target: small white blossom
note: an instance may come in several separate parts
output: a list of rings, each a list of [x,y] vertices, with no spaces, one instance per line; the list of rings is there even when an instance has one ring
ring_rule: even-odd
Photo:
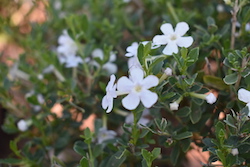
[[[224,6],[222,4],[218,4],[216,8],[219,13],[221,13],[225,11]]]
[[[106,113],[110,113],[113,108],[113,99],[117,97],[116,90],[116,84],[113,83],[115,83],[115,79],[116,79],[115,75],[111,75],[110,78],[110,80],[107,85],[106,90],[106,95],[103,97],[102,102],[102,108],[106,110]]]
[[[250,22],[248,22],[245,26],[245,31],[249,32],[250,30]]]
[[[207,103],[211,104],[215,103],[217,99],[215,95],[213,93],[209,93],[206,97],[206,99]]]
[[[175,102],[171,103],[170,104],[170,110],[178,110],[179,106],[179,103]]]
[[[130,76],[129,78],[124,76],[119,79],[117,83],[117,87],[118,91],[128,94],[127,96],[122,99],[122,104],[126,109],[131,110],[135,109],[139,104],[141,100],[143,105],[147,108],[151,107],[157,102],[158,96],[157,94],[148,90],[150,88],[158,85],[159,81],[159,80],[156,76],[152,75],[150,75],[145,78],[144,77],[144,72],[142,69],[138,68],[132,68],[130,71]]]
[[[239,153],[238,148],[234,148],[231,150],[231,154],[234,156],[238,155]]]
[[[75,56],[69,56],[66,58],[65,67],[67,68],[71,68],[79,66],[77,65],[84,62],[83,61],[81,57],[77,56],[73,55]]]
[[[17,126],[20,131],[26,131],[28,128],[29,127],[26,121],[22,119],[18,121]]]
[[[175,30],[173,28],[171,24],[170,23],[166,23],[161,26],[160,28],[163,34],[164,35],[156,35],[153,39],[153,43],[157,44],[158,45],[165,45],[167,46],[163,49],[163,53],[167,55],[171,55],[174,53],[178,53],[178,46],[180,47],[184,47],[186,48],[192,45],[193,41],[193,39],[191,36],[183,37],[183,36],[189,29],[189,27],[187,23],[185,22],[181,22],[177,24]]]
[[[78,48],[76,43],[69,35],[66,30],[64,30],[62,35],[58,38],[58,42],[59,46],[57,48],[58,58],[61,64],[65,63],[65,67],[68,68],[77,67],[79,63],[83,63],[83,61],[81,57],[77,56],[76,55]]]
[[[168,67],[167,67],[164,72],[167,76],[172,76],[172,69]]]
[[[137,56],[133,56],[135,57],[130,57],[128,60],[128,68],[130,69],[131,68],[135,68],[133,67],[138,68],[142,68],[142,67],[139,61]]]
[[[103,127],[104,128],[100,128],[97,135],[97,143],[100,144],[107,140],[112,139],[114,139],[116,135],[117,135],[115,131],[111,130],[107,130],[107,129]]]
[[[123,0],[124,3],[128,3],[132,0]]]
[[[102,69],[103,69],[109,73],[107,74],[113,74],[117,72],[117,65],[113,62],[116,60],[116,56],[114,52],[110,52],[110,56],[108,62],[104,64],[103,63]],[[92,57],[95,58],[100,58],[102,61],[104,58],[104,53],[102,49],[98,48],[92,51]],[[98,68],[100,68],[100,65],[95,60],[85,59],[87,63],[89,63]]]
[[[242,88],[238,90],[238,99],[243,102],[247,103],[247,105],[250,111],[250,92],[250,91],[249,91],[245,89]],[[248,116],[250,116],[250,112],[249,112]]]
[[[57,52],[60,53],[58,54],[63,56],[61,58],[59,55],[59,61],[62,63],[66,62],[65,57],[69,56],[76,55],[76,53],[78,49],[77,45],[73,39],[71,38],[66,30],[63,30],[63,33],[60,37],[59,35],[58,42],[59,46],[57,48]]]

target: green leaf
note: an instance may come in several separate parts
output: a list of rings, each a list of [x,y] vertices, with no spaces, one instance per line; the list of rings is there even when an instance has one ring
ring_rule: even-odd
[[[5,159],[0,159],[0,164],[9,164],[10,166],[10,164],[14,165],[15,164],[16,165],[21,163],[23,161],[20,159],[9,158]]]
[[[220,90],[228,90],[229,88],[229,86],[225,84],[223,80],[219,77],[217,77],[209,75],[205,75],[203,78],[205,84],[212,87],[217,89]]]
[[[221,150],[217,150],[215,151],[217,155],[223,164],[224,166],[226,162],[226,157],[224,155]]]
[[[227,119],[223,121],[227,124],[227,125],[232,127],[236,129],[238,128],[235,126],[235,121],[233,117],[229,114],[227,114],[226,118]]]
[[[185,153],[189,150],[191,141],[191,139],[189,138],[182,140],[180,142],[181,147],[183,152]]]
[[[144,65],[144,45],[141,43],[140,42],[137,52],[137,56],[139,61],[142,66]]]
[[[122,164],[126,159],[126,153],[127,151],[125,150],[123,151],[119,151],[112,155],[108,161],[106,165],[108,167],[117,167],[122,165]]]
[[[189,116],[192,123],[194,124],[198,122],[201,118],[202,112],[199,106],[193,102],[191,104],[191,112]]]
[[[173,137],[174,139],[179,140],[180,140],[192,137],[193,135],[193,133],[188,131],[181,133],[174,136]]]
[[[83,157],[80,161],[80,167],[89,167],[89,160],[87,158]]]
[[[169,99],[175,96],[177,94],[174,92],[168,92],[163,94],[163,99]]]
[[[95,145],[93,151],[93,157],[96,158],[100,155],[102,154],[103,150],[101,149],[103,149],[101,145]]]
[[[233,73],[233,74],[226,75],[224,79],[223,80],[226,84],[231,85],[236,83],[238,79],[238,74],[237,73]]]
[[[242,154],[249,153],[250,151],[250,143],[243,143],[239,145],[238,148],[239,153]]]
[[[188,54],[188,57],[186,65],[189,66],[190,66],[195,63],[198,59],[199,53],[199,47],[195,47],[197,48],[194,48],[191,50],[190,51]]]
[[[173,164],[176,165],[180,154],[180,149],[178,145],[175,145],[172,150],[171,154],[170,155],[170,159]]]
[[[86,152],[87,146],[83,141],[76,141],[74,144],[73,148],[75,152],[82,156],[86,156]]]
[[[246,68],[242,73],[241,71],[241,76],[245,78],[246,77],[250,74],[250,68]]]
[[[156,159],[158,156],[159,158],[159,156],[161,153],[161,148],[154,148],[152,152],[153,158],[152,156],[152,160]]]
[[[226,162],[227,166],[231,166],[230,167],[235,165],[236,163],[237,165],[237,161],[238,157],[237,159],[238,156],[235,156],[231,154],[228,154],[226,157]]]
[[[148,56],[149,52],[150,54],[152,42],[148,42],[144,47],[144,57]]]
[[[215,144],[211,142],[213,141],[209,138],[204,138],[203,140],[202,138],[202,142],[207,146],[210,147],[214,147],[215,145]]]
[[[176,115],[180,117],[187,117],[191,112],[191,111],[190,107],[184,106],[186,107],[184,107],[180,109],[176,112]]]
[[[193,85],[194,82],[196,78],[198,73],[196,73],[189,79],[184,79],[184,80],[189,86]]]

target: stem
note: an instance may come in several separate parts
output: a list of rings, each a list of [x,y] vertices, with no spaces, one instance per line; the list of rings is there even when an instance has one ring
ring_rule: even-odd
[[[163,73],[163,74],[159,80],[159,84],[160,83],[166,79],[167,79],[168,75],[167,77],[166,73]]]
[[[90,167],[94,167],[94,161],[92,152],[91,148],[91,144],[88,144],[89,155],[90,157],[89,156],[90,160]]]
[[[102,123],[103,125],[102,126],[107,129],[107,116],[108,115],[104,114],[102,116]]]
[[[77,80],[77,67],[74,67],[72,70],[72,75],[74,80]]]
[[[168,9],[176,23],[180,22],[179,21],[179,19],[170,1],[166,3]]]
[[[231,10],[232,16],[232,25],[231,34],[231,38],[230,49],[234,49],[235,43],[235,34],[236,30],[237,16],[237,12],[239,11],[238,0],[235,0],[234,6],[232,12]]]

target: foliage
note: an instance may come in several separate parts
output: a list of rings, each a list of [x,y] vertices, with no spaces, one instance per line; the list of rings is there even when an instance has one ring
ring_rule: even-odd
[[[207,1],[183,0],[106,0],[70,1],[62,0],[40,1],[12,1],[2,0],[0,4],[0,14],[0,40],[20,46],[23,50],[17,59],[11,60],[8,65],[4,51],[0,54],[2,59],[0,69],[0,105],[9,111],[1,128],[7,133],[18,135],[9,144],[12,152],[8,157],[0,160],[0,165],[43,166],[115,167],[120,166],[183,166],[186,153],[190,150],[193,143],[210,152],[210,159],[202,163],[213,167],[213,162],[220,161],[224,167],[250,165],[250,133],[249,124],[250,86],[250,43],[250,5],[248,0],[232,0],[226,1],[211,0]],[[13,13],[22,9],[24,4],[32,7],[23,15],[22,22],[17,23]],[[42,22],[32,20],[32,12],[42,8],[46,19]],[[94,128],[86,128],[85,119],[95,117],[93,124]],[[245,90],[245,94],[240,93],[240,89]],[[175,29],[172,33],[171,24]]]

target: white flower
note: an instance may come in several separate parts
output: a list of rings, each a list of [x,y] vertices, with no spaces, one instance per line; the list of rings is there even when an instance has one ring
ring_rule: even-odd
[[[117,65],[114,63],[113,63],[116,59],[116,54],[115,56],[114,52],[110,52],[110,54],[109,61],[107,63],[103,64],[102,69],[106,70],[109,74],[113,74],[117,72]],[[100,58],[102,61],[104,58],[104,54],[102,49],[98,48],[96,50],[95,48],[92,52],[92,57],[95,58]],[[97,62],[93,60],[94,61],[89,61],[89,63],[98,68],[101,66],[97,63]]]
[[[59,46],[57,48],[58,58],[61,64],[65,63],[65,67],[68,68],[77,67],[79,63],[83,63],[83,61],[81,57],[77,56],[76,55],[78,48],[76,43],[68,34],[66,30],[64,30],[63,33],[58,39]]]
[[[167,67],[164,72],[167,76],[172,76],[172,69],[168,67]]]
[[[73,55],[74,56],[68,56],[66,59],[65,63],[65,67],[68,68],[76,67],[79,65],[77,64],[83,63],[83,61],[81,57]]]
[[[115,75],[111,75],[110,78],[110,80],[107,85],[106,90],[106,95],[103,97],[102,102],[102,108],[106,110],[106,113],[110,113],[113,107],[113,98],[116,98],[117,97],[116,90],[116,84],[114,84],[116,78]]]
[[[178,110],[179,106],[179,102],[178,104],[176,101],[172,103],[170,103],[170,110]]]
[[[20,131],[26,131],[28,128],[29,127],[26,121],[22,119],[18,121],[17,126]]]
[[[150,88],[158,85],[159,81],[159,80],[156,76],[152,75],[150,75],[143,79],[144,75],[144,71],[142,69],[138,68],[132,68],[130,71],[130,76],[129,78],[124,76],[119,79],[117,83],[117,87],[118,91],[128,94],[125,98],[122,99],[122,104],[126,109],[131,110],[135,109],[139,104],[141,100],[143,105],[147,108],[151,108],[150,107],[157,102],[158,96],[157,94],[148,90]]]
[[[178,46],[180,47],[184,47],[186,48],[192,45],[193,41],[193,39],[191,36],[185,37],[182,36],[189,30],[189,27],[187,23],[185,22],[181,22],[177,24],[175,30],[173,28],[171,24],[170,23],[166,23],[161,26],[160,28],[164,35],[156,35],[153,39],[153,43],[160,45],[166,45],[166,46],[163,51],[163,53],[167,55],[171,55],[174,53],[178,53]]]
[[[142,67],[139,61],[137,56],[133,56],[135,57],[130,57],[128,60],[128,68],[130,69],[131,68],[135,68],[133,67],[138,68],[142,68]]]
[[[207,103],[211,104],[215,103],[217,99],[215,95],[213,93],[209,93],[206,97],[205,100],[206,98]]]
[[[124,3],[128,3],[132,0],[123,0]]]
[[[249,91],[245,89],[242,88],[238,90],[238,99],[243,102],[247,103],[247,105],[250,111],[250,91]],[[249,115],[250,117],[250,113],[249,111]]]
[[[62,63],[64,63],[67,56],[71,56],[76,55],[76,53],[78,49],[77,45],[74,40],[70,37],[66,30],[63,30],[63,34],[60,36],[59,36],[58,40],[59,46],[57,48],[57,53],[58,51],[59,55],[62,55],[61,57],[59,56],[59,61]]]
[[[114,139],[116,135],[116,132],[112,130],[107,130],[107,129],[103,127],[104,128],[100,128],[98,132],[97,139],[98,144],[100,144],[107,140],[112,139]]]
[[[245,31],[249,32],[250,30],[250,22],[249,22],[247,23],[246,23],[245,27]]]
[[[148,122],[149,124],[150,120],[147,118],[145,117],[149,115],[149,109],[144,109],[146,110],[143,110],[141,117],[138,122],[138,125],[142,124],[142,125],[146,126]],[[128,124],[132,124],[134,120],[134,116],[133,113],[131,113],[127,115],[125,119],[125,123]]]
[[[218,4],[216,7],[217,11],[220,13],[224,12],[225,10],[223,5],[222,4]]]
[[[231,150],[231,154],[234,156],[238,155],[239,153],[238,148],[234,148]]]

